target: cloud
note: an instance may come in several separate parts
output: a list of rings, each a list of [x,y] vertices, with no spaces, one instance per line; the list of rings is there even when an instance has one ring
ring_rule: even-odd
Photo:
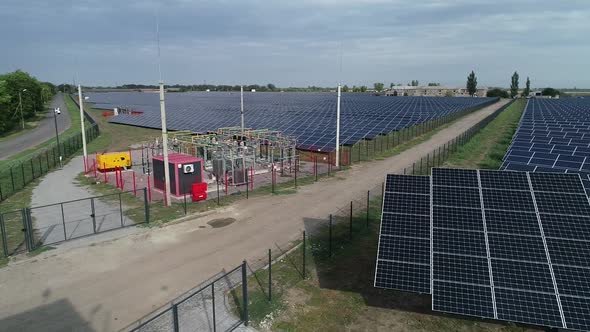
[[[146,0],[142,1],[91,0],[71,1],[67,0],[26,2],[9,0],[0,3],[0,29],[17,33],[7,34],[0,71],[24,68],[41,78],[57,82],[68,81],[76,72],[89,84],[110,84],[126,82],[152,82],[156,80],[154,67],[156,63],[155,21],[158,15],[160,21],[163,70],[167,81],[173,83],[213,82],[218,83],[259,83],[272,82],[278,85],[332,85],[343,79],[348,85],[371,84],[376,81],[405,83],[413,79],[463,85],[466,72],[476,68],[481,85],[506,85],[511,71],[518,70],[534,78],[533,84],[561,86],[573,85],[590,87],[590,77],[585,59],[590,58],[590,47],[585,39],[590,33],[590,8],[586,1],[531,1],[486,0],[474,2],[465,0],[420,2],[375,0],[231,1]],[[340,74],[338,63],[340,44],[343,50],[343,70]]]

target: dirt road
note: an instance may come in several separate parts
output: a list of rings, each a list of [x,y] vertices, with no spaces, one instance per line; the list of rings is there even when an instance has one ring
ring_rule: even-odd
[[[46,112],[46,116],[41,122],[38,127],[30,131],[6,141],[0,143],[0,160],[8,159],[10,157],[22,151],[40,144],[54,137],[55,137],[55,127],[53,109],[60,106],[61,114],[57,116],[57,122],[59,134],[70,127],[71,120],[64,101],[64,95],[59,91],[51,103],[51,109]]]
[[[146,229],[139,233],[93,245],[67,249],[59,248],[8,266],[0,270],[0,330],[42,330],[47,331],[70,330],[111,331],[119,329],[169,301],[221,270],[235,267],[244,259],[251,260],[265,255],[267,248],[285,247],[290,241],[300,236],[300,231],[315,220],[324,219],[337,208],[365,194],[368,189],[381,185],[386,173],[399,172],[430,151],[461,133],[505,103],[500,102],[465,117],[439,132],[430,139],[396,156],[383,160],[360,164],[334,178],[327,179],[299,189],[296,194],[261,197],[240,201],[229,207],[199,218],[160,229]],[[221,228],[211,228],[207,221],[232,218],[236,221]]]

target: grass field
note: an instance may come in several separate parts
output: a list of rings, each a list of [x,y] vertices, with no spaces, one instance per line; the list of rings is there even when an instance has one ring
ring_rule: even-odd
[[[369,228],[363,228],[365,212],[361,210],[355,219],[355,229],[352,241],[347,241],[347,223],[340,224],[332,231],[337,243],[337,252],[332,259],[325,256],[326,233],[323,229],[314,239],[310,239],[305,249],[309,260],[306,266],[308,278],[301,278],[303,246],[273,264],[272,269],[273,299],[269,303],[266,282],[269,270],[260,270],[248,281],[250,317],[254,326],[264,330],[289,331],[479,331],[524,331],[533,329],[525,326],[431,312],[431,296],[373,288],[373,283],[379,228],[381,197],[371,201]],[[519,121],[525,101],[519,101],[508,108],[450,157],[447,167],[478,167],[497,168]]]
[[[130,145],[156,140],[154,138],[161,136],[161,131],[159,130],[110,123],[108,122],[109,118],[101,116],[104,111],[92,108],[92,105],[85,103],[85,109],[98,123],[101,133],[100,137],[87,146],[89,153],[99,152],[99,153],[108,151],[110,152],[127,150]]]
[[[498,169],[501,166],[502,160],[511,142],[513,136],[518,126],[519,121],[526,105],[526,100],[517,100],[503,112],[493,121],[476,134],[468,143],[458,148],[458,152],[454,153],[445,163],[443,167],[460,168]]]

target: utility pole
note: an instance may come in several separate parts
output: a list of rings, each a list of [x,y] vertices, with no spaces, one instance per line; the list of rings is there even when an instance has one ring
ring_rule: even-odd
[[[337,113],[336,134],[336,152],[335,156],[336,158],[335,163],[335,167],[339,167],[340,165],[340,153],[339,149],[340,141],[340,115],[341,93],[341,86],[339,82],[337,92]]]
[[[169,172],[168,159],[168,137],[166,125],[165,97],[164,94],[164,83],[161,79],[159,82],[160,88],[160,101],[161,117],[162,135],[163,155],[165,182],[165,189],[166,205],[171,207],[170,192],[170,176]]]
[[[82,96],[81,85],[78,85],[78,94],[79,100],[80,118],[81,124],[82,140],[83,148],[84,168],[85,173],[87,169],[87,149],[86,145],[85,126],[85,122],[83,101]]]
[[[157,17],[157,24],[156,28],[157,36],[158,63],[159,79],[160,100],[161,120],[162,134],[163,156],[164,170],[165,182],[165,202],[166,206],[171,206],[170,183],[169,158],[168,160],[168,137],[166,125],[165,97],[164,88],[164,83],[162,78],[161,63],[160,45],[159,38],[159,17]]]
[[[241,130],[242,140],[244,136],[244,109],[243,90],[243,86],[240,86],[240,90],[241,108]]]

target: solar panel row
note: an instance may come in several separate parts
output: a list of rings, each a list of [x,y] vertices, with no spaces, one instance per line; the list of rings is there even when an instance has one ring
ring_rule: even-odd
[[[433,310],[544,326],[586,330],[590,329],[590,209],[590,202],[577,174],[536,173],[475,170],[436,169],[432,170],[431,209],[431,238],[430,255],[432,306]],[[415,271],[404,276],[404,282],[399,283],[402,272],[389,265],[390,270],[379,271],[383,265],[379,256],[376,274],[389,282],[375,286],[412,291],[416,291],[409,284],[425,285],[425,271]],[[426,262],[427,237],[423,235],[423,242],[397,241],[398,250],[405,251],[403,259],[408,262]],[[407,206],[416,206],[416,202],[408,200],[399,203],[384,204],[384,221],[390,207],[400,212]],[[388,191],[395,192],[400,185],[413,179],[402,180],[403,176],[387,177]],[[389,230],[388,236],[395,238],[417,233],[402,226]],[[392,250],[389,255],[399,257]],[[423,229],[420,234],[427,234]]]
[[[536,172],[580,173],[587,195],[590,195],[590,99],[569,98],[556,100],[552,99],[529,99],[518,129],[506,154],[501,169]]]
[[[344,94],[342,98],[341,125],[341,145],[352,145],[365,138],[372,139],[381,134],[385,134],[493,101],[493,98],[477,98],[379,97],[366,94]],[[300,148],[315,150],[332,151],[335,145],[336,99],[335,94],[319,93],[246,93],[245,98],[245,125],[250,128],[279,130],[296,137]],[[169,130],[188,130],[199,133],[216,131],[219,127],[240,126],[240,115],[239,93],[232,92],[204,93],[167,93],[167,122]],[[92,93],[88,95],[96,108],[111,109],[115,107],[124,107],[145,113],[139,115],[123,114],[112,118],[110,122],[160,129],[159,96],[152,93],[112,92],[110,93]]]

